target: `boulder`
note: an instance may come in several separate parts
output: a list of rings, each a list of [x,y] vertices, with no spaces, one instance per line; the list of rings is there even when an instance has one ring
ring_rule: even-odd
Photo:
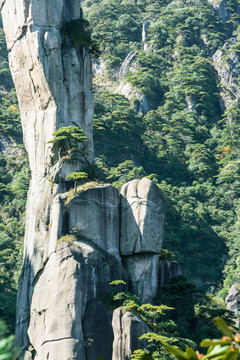
[[[125,96],[129,101],[132,101],[136,112],[141,113],[139,114],[145,115],[150,109],[149,101],[147,99],[142,93],[139,89],[134,88],[129,82],[124,81],[124,75],[129,71],[133,73],[137,71],[138,67],[137,60],[136,62],[138,53],[134,51],[131,51],[127,56],[121,66],[119,73],[119,77],[120,85],[116,91],[116,92],[121,94]]]
[[[116,92],[121,94],[125,96],[129,101],[133,101],[133,106],[134,104],[135,111],[143,115],[144,115],[149,111],[151,110],[149,103],[147,99],[142,93],[142,92],[135,88],[129,83],[123,81],[118,88]]]
[[[158,287],[159,259],[159,255],[140,254],[136,254],[131,256],[123,257],[123,265],[126,270],[128,274],[129,282],[129,291],[133,293],[139,297],[142,303],[150,303],[153,301],[153,297],[157,295]]]
[[[101,248],[107,251],[112,255],[119,256],[119,195],[117,189],[110,185],[100,185],[88,189],[73,198],[69,205],[69,229],[77,228],[81,235],[82,236],[90,240]]]
[[[165,200],[163,194],[156,184],[147,178],[133,180],[124,185],[121,190],[121,215],[120,238],[120,249],[121,255],[125,256],[140,253],[159,253],[162,247],[165,216]]]
[[[240,325],[239,310],[240,312],[240,285],[236,283],[234,284],[233,284],[229,291],[227,296],[225,300],[227,309],[233,312],[235,317],[235,325],[238,329]]]
[[[113,351],[112,360],[129,360],[132,353],[136,350],[142,348],[146,345],[146,340],[139,340],[139,337],[144,334],[151,331],[144,321],[139,317],[133,314],[128,311],[124,311],[121,307],[114,310],[112,324],[114,334]]]

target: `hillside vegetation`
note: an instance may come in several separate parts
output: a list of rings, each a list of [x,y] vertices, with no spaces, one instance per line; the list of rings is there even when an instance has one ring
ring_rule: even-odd
[[[169,0],[155,1],[139,0],[131,1],[109,0],[97,1],[85,0],[84,5],[85,14],[92,27],[93,35],[98,39],[102,53],[95,78],[96,104],[94,127],[97,162],[102,171],[103,178],[119,187],[126,181],[147,175],[156,182],[166,195],[168,206],[164,247],[174,253],[175,259],[181,263],[187,276],[205,290],[212,291],[220,290],[223,297],[234,282],[238,280],[239,268],[239,228],[238,224],[239,204],[239,111],[237,94],[233,94],[230,106],[222,106],[220,81],[213,60],[213,54],[231,38],[236,40],[233,47],[228,50],[229,54],[239,55],[239,6],[237,1],[225,1],[228,18],[225,23],[207,0]],[[130,51],[136,52],[133,59],[120,82],[118,72],[121,65]],[[139,109],[139,92],[148,104],[148,113],[134,111]],[[131,87],[132,94],[125,93],[131,101],[119,94],[125,83]],[[145,44],[142,40],[142,26],[149,21],[145,36]]]

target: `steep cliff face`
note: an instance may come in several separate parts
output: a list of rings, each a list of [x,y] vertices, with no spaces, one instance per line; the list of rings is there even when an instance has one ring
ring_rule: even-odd
[[[30,343],[27,334],[30,317],[30,308],[35,302],[35,287],[42,275],[47,276],[45,269],[53,262],[57,266],[57,260],[53,258],[56,250],[56,243],[62,232],[62,221],[61,202],[57,194],[65,190],[65,178],[70,172],[75,171],[92,161],[93,154],[92,131],[93,99],[91,91],[91,62],[89,54],[83,47],[75,48],[67,36],[63,36],[61,30],[64,23],[81,17],[81,9],[78,1],[39,2],[27,1],[4,1],[0,3],[9,53],[9,61],[13,79],[16,87],[20,110],[25,144],[27,149],[32,177],[29,191],[27,208],[23,272],[21,276],[18,301],[18,308],[16,338],[17,342],[27,348],[29,344],[35,342],[31,338],[33,334],[29,331]],[[87,138],[86,145],[74,154],[70,154],[66,162],[59,159],[57,146],[48,143],[52,138],[53,132],[61,126],[78,125],[84,132]],[[51,342],[51,337],[45,341]]]
[[[60,31],[65,23],[82,17],[79,1],[44,2],[23,0],[1,1],[1,7],[9,53],[10,65],[18,96],[25,142],[29,157],[32,178],[28,196],[25,239],[24,262],[19,284],[17,311],[16,342],[23,348],[25,360],[48,360],[71,359],[92,360],[101,355],[106,359],[129,359],[133,350],[141,346],[137,338],[148,329],[147,325],[136,316],[118,309],[114,312],[106,306],[105,297],[109,290],[109,283],[113,280],[125,280],[125,289],[136,293],[142,302],[151,301],[156,294],[163,278],[172,278],[164,273],[158,254],[162,247],[165,210],[165,200],[157,185],[148,179],[134,180],[124,185],[120,196],[115,188],[110,185],[88,184],[79,188],[78,193],[68,192],[65,180],[68,174],[90,164],[93,158],[92,128],[93,98],[91,91],[91,60],[84,46],[74,46],[68,36]],[[55,130],[68,125],[79,125],[88,140],[74,152],[69,152],[63,160],[59,146],[49,143]]]

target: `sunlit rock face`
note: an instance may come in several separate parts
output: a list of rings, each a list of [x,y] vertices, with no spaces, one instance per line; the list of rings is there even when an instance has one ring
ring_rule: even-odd
[[[113,351],[112,360],[122,360],[129,359],[133,351],[146,346],[146,341],[140,340],[139,341],[139,337],[144,334],[151,331],[150,329],[142,319],[135,315],[127,311],[120,307],[115,310],[113,314],[112,327],[113,327],[114,335]]]
[[[39,296],[37,285],[45,278],[50,279],[48,267],[54,260],[57,269],[56,251],[57,241],[62,236],[64,207],[59,195],[65,188],[65,178],[70,173],[76,171],[92,162],[93,156],[92,126],[93,108],[91,61],[89,54],[84,47],[74,47],[67,35],[63,35],[62,28],[66,21],[80,19],[82,13],[79,0],[38,1],[34,0],[1,0],[0,5],[9,53],[9,63],[18,98],[24,137],[24,142],[29,156],[29,160],[32,177],[28,195],[24,252],[24,264],[19,287],[17,314],[16,342],[25,349],[29,348],[26,357],[46,359],[60,358],[54,349],[54,344],[47,341],[47,333],[41,344],[41,336],[34,326],[35,316],[35,305]],[[61,127],[70,125],[79,126],[84,132],[87,139],[84,145],[75,154],[64,161],[60,160],[58,146],[49,143],[55,130]],[[67,339],[63,358],[73,358],[71,354],[72,350],[71,339]],[[72,285],[69,296],[74,299],[76,289]],[[44,317],[45,307],[40,305],[39,316]],[[44,294],[39,300],[44,302]],[[60,279],[60,275],[56,272],[55,276]],[[50,289],[43,288],[47,294]],[[70,334],[70,325],[66,325]],[[47,356],[50,347],[51,356]],[[63,334],[55,334],[60,338]],[[55,303],[53,298],[48,301]],[[38,337],[37,341],[31,340]],[[75,337],[76,342],[80,341]]]
[[[80,230],[81,235],[87,239],[91,239],[97,245],[111,254],[119,258],[119,195],[117,189],[110,185],[99,185],[83,192],[72,200],[69,205],[69,228],[72,229],[76,228]]]
[[[151,254],[135,254],[137,255],[128,256],[123,258],[123,264],[128,274],[129,280],[129,288],[131,292],[135,294],[140,298],[142,303],[152,303],[153,299],[157,294],[158,288],[159,260],[159,256]]]
[[[30,343],[37,353],[37,356],[33,359],[50,359],[54,360],[61,359],[92,359],[88,355],[102,350],[101,346],[103,343],[99,342],[97,337],[90,334],[88,335],[96,341],[92,345],[90,353],[85,354],[85,342],[90,328],[93,332],[94,325],[99,322],[103,315],[109,317],[109,312],[102,301],[99,300],[98,307],[95,303],[95,307],[88,305],[95,299],[100,299],[108,293],[109,289],[109,283],[113,279],[120,279],[124,278],[124,270],[115,258],[112,257],[102,250],[88,242],[78,241],[71,244],[61,243],[56,247],[56,252],[51,255],[42,273],[40,273],[33,291],[33,295],[31,305],[31,315],[28,331]],[[108,323],[104,322],[102,325],[107,333],[111,334],[111,319]],[[96,305],[98,310],[101,309],[101,313],[96,313]],[[83,325],[83,318],[87,320]],[[107,345],[105,349],[109,351]]]
[[[119,78],[120,84],[116,91],[116,92],[125,96],[129,101],[133,101],[135,111],[139,113],[144,115],[151,109],[149,103],[148,99],[145,97],[141,91],[133,86],[128,82],[124,79],[128,72],[134,73],[138,70],[138,66],[137,59],[138,52],[132,51],[127,55],[127,56],[123,62],[120,69],[119,74]]]
[[[234,50],[234,46],[237,42],[237,38],[231,38],[224,44],[222,48],[216,51],[213,57],[214,66],[218,73],[220,82],[220,87],[221,93],[222,103],[221,103],[223,112],[227,108],[231,106],[239,100],[240,95],[239,88],[239,84],[238,77],[240,73],[240,57],[237,51]]]
[[[139,253],[159,253],[162,247],[164,222],[165,218],[165,200],[161,191],[157,186],[157,185],[147,178],[143,178],[142,180],[134,180],[124,185],[121,191],[121,220],[120,243],[120,251],[123,256]]]
[[[159,188],[149,179],[135,180],[123,186],[121,196],[113,186],[106,184],[85,187],[78,193],[68,189],[66,176],[91,164],[93,160],[92,126],[93,108],[91,60],[87,50],[82,46],[75,46],[62,30],[64,23],[83,17],[79,0],[6,0],[0,0],[1,10],[9,53],[10,66],[18,97],[25,143],[28,152],[32,178],[28,195],[24,251],[24,263],[20,278],[17,305],[16,342],[23,350],[25,360],[92,360],[101,355],[106,359],[122,360],[130,357],[133,351],[141,346],[137,337],[150,330],[143,320],[121,309],[113,311],[108,303],[113,291],[109,283],[115,280],[123,280],[122,291],[131,291],[138,295],[142,303],[151,301],[158,291],[161,265],[158,254],[162,247],[165,210],[165,200]],[[70,125],[79,126],[84,132],[87,140],[73,153],[69,153],[63,158],[58,144],[49,143],[55,130]],[[126,61],[121,74],[134,66],[134,53]]]
[[[238,329],[240,325],[239,317],[240,305],[240,287],[238,283],[234,283],[236,284],[233,284],[229,291],[227,296],[225,300],[226,305],[227,309],[233,312],[235,319],[235,325]]]
[[[79,1],[60,0],[51,2],[47,1],[12,0],[1,3],[3,21],[9,53],[9,62],[19,101],[25,144],[28,151],[33,180],[37,181],[47,173],[53,176],[53,161],[56,149],[52,149],[52,145],[48,144],[54,130],[60,127],[76,124],[82,128],[88,140],[88,146],[85,151],[85,155],[90,162],[93,155],[92,132],[93,98],[91,91],[92,81],[90,56],[84,48],[77,48],[73,46],[67,37],[62,35],[61,31],[63,24],[67,21],[80,18],[81,12]],[[66,175],[64,170],[61,177]],[[83,161],[80,156],[79,162]]]

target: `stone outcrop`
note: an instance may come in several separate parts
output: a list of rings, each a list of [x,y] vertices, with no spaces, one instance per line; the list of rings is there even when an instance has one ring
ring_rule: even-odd
[[[121,221],[120,244],[120,251],[123,256],[139,253],[159,253],[162,247],[163,237],[163,231],[165,215],[165,200],[161,191],[152,181],[144,177],[142,180],[134,180],[124,185],[121,190]]]
[[[178,275],[183,275],[183,271],[179,263],[175,261],[160,260],[159,265],[159,271],[158,284],[158,288],[159,288],[169,283],[171,279],[180,276]]]
[[[217,70],[220,81],[221,99],[222,97],[221,106],[223,111],[234,103],[238,101],[240,96],[239,87],[238,76],[239,78],[240,68],[239,66],[240,62],[239,53],[234,51],[234,46],[237,42],[237,38],[230,38],[224,45],[221,49],[217,50],[213,56],[213,60],[215,69]]]
[[[99,358],[108,359],[112,359],[113,345],[114,337],[112,325],[112,321],[113,313],[104,303],[100,301],[96,301],[91,303],[87,305],[84,316],[83,323],[83,328],[85,348],[86,359],[95,359]]]
[[[147,99],[142,93],[139,89],[134,88],[129,82],[124,81],[124,76],[128,73],[126,72],[130,72],[134,74],[138,69],[137,58],[138,53],[134,51],[131,51],[127,56],[123,62],[120,69],[119,74],[119,78],[120,84],[116,91],[116,92],[125,96],[129,101],[133,102],[134,107],[136,112],[141,113],[139,114],[145,115],[150,109],[149,101]]]
[[[125,312],[122,308],[117,308],[114,312],[113,316],[112,325],[114,333],[113,353],[112,360],[128,360],[133,352],[133,351],[143,347],[146,345],[146,341],[139,340],[139,337],[145,333],[150,332],[149,328],[142,319],[135,315],[129,312]]]
[[[147,32],[149,28],[150,24],[151,26],[151,21],[148,20],[148,21],[143,24],[142,35],[142,42],[145,43],[147,39]]]
[[[119,257],[119,197],[117,189],[110,185],[99,185],[83,192],[72,200],[69,205],[69,230],[76,228],[80,231],[82,236],[91,240],[101,248],[107,251],[111,254]]]
[[[142,93],[140,90],[136,89],[130,84],[126,82],[123,81],[118,88],[116,92],[125,96],[129,101],[133,102],[134,108],[137,113],[144,115],[149,111],[151,110],[149,103],[147,99]]]
[[[113,279],[124,279],[124,272],[117,260],[98,248],[86,242],[79,241],[68,246],[66,243],[60,243],[55,252],[50,257],[42,272],[38,276],[36,284],[34,288],[31,306],[31,316],[28,330],[30,343],[37,351],[37,355],[34,359],[50,359],[54,360],[61,359],[85,359],[85,342],[82,325],[82,319],[86,316],[85,311],[87,305],[90,301],[103,296],[109,291],[109,282]],[[95,342],[92,346],[96,353],[102,349],[98,349],[99,344]],[[89,315],[89,325],[91,319]],[[100,321],[100,318],[94,320]]]
[[[140,298],[142,303],[151,303],[156,295],[159,288],[158,285],[159,263],[159,256],[150,254],[136,254],[136,255],[124,257],[123,260],[123,264],[128,274],[129,282],[129,290]]]
[[[131,51],[127,56],[121,66],[119,73],[119,80],[122,81],[124,77],[125,74],[129,71],[133,72],[136,71],[137,66],[136,59],[138,53],[134,51]]]
[[[120,253],[123,258],[123,264],[128,274],[130,291],[134,293],[141,299],[142,303],[147,303],[152,302],[158,291],[159,265],[159,253],[162,247],[164,222],[165,218],[165,200],[162,193],[155,183],[146,178],[139,180],[133,180],[124,185],[121,190],[121,217],[120,240]]]
[[[50,275],[51,269],[57,269],[60,264],[71,262],[70,258],[59,259],[59,254],[56,250],[58,240],[61,236],[63,221],[63,208],[59,193],[66,191],[65,178],[70,172],[74,172],[91,163],[93,156],[92,127],[93,107],[91,64],[90,56],[83,46],[75,47],[67,35],[62,33],[62,26],[69,21],[81,18],[81,8],[78,0],[69,1],[61,0],[55,2],[28,0],[0,0],[0,6],[9,53],[9,63],[18,98],[24,137],[24,141],[28,154],[32,178],[28,195],[24,249],[24,263],[19,285],[16,332],[16,342],[25,350],[29,347],[30,351],[26,353],[26,357],[47,359],[47,352],[52,355],[48,359],[59,358],[56,352],[60,351],[61,345],[64,349],[64,358],[72,358],[72,339],[64,340],[66,334],[71,332],[72,322],[66,320],[65,335],[60,332],[64,330],[57,323],[61,320],[61,316],[57,319],[53,309],[45,308],[44,299],[45,295],[37,288],[43,278],[51,284],[55,275],[56,285],[62,282],[62,289],[69,290],[72,305],[76,288],[65,278],[71,274],[66,272],[66,277],[61,279],[61,274],[56,270],[56,274]],[[73,153],[69,153],[64,160],[59,158],[59,147],[50,143],[54,131],[62,126],[76,125],[83,130],[87,138],[86,142]],[[52,324],[48,323],[41,337],[36,327],[42,330],[40,318],[44,319],[44,314],[47,309],[52,312]],[[54,295],[45,283],[44,290],[50,297]],[[66,299],[58,299],[60,311],[62,305]],[[54,297],[50,299],[46,297],[47,302],[54,304]],[[51,330],[54,334],[56,343],[52,342]]]
[[[227,309],[233,312],[235,319],[235,325],[238,329],[240,325],[239,313],[240,309],[240,288],[239,284],[235,283],[236,284],[233,284],[229,291],[227,296],[225,300]]]
[[[209,2],[213,7],[217,13],[220,19],[224,22],[226,22],[228,20],[229,16],[229,12],[227,8],[227,4],[226,0],[208,0]]]
[[[69,2],[65,0],[50,3],[44,2],[21,0],[4,1],[0,3],[9,54],[10,68],[17,91],[22,122],[25,146],[28,152],[32,178],[36,181],[48,173],[53,176],[53,170],[52,163],[54,158],[53,145],[47,143],[51,140],[53,131],[62,126],[77,124],[83,129],[88,140],[88,145],[85,152],[88,160],[92,160],[93,153],[92,134],[93,97],[91,91],[91,62],[88,52],[83,48],[76,49],[66,36],[62,36],[61,29],[65,22],[79,18],[81,14],[80,6],[78,1]],[[78,162],[82,163],[82,156],[79,156]],[[67,174],[63,170],[62,177]]]

